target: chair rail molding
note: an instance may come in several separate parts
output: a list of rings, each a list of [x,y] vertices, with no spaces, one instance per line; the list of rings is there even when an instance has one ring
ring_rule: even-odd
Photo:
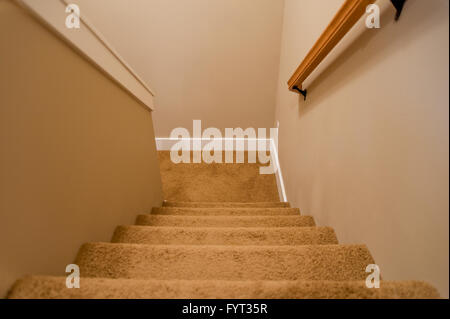
[[[80,28],[71,29],[65,26],[65,22],[68,15],[65,7],[70,3],[65,0],[47,0],[43,1],[29,0],[13,0],[20,6],[28,11],[51,29],[61,38],[103,72],[147,107],[152,111],[154,110],[154,93],[149,87],[109,43],[105,38],[94,26],[88,19],[81,9],[80,20]]]

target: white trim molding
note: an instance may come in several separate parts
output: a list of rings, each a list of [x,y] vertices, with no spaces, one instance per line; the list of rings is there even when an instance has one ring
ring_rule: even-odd
[[[222,145],[222,149],[225,149],[225,142],[228,141],[233,140],[234,149],[236,149],[236,142],[243,142],[244,151],[252,150],[256,150],[258,149],[253,149],[252,144],[257,146],[260,142],[265,143],[270,152],[271,161],[276,169],[275,175],[279,197],[281,202],[288,202],[287,198],[283,178],[278,156],[278,150],[275,142],[273,139],[243,138],[220,138],[218,139],[214,139],[220,141]],[[184,138],[180,139],[172,138],[156,138],[156,146],[158,151],[170,151],[173,145],[181,141],[183,141],[190,144],[190,150],[202,150],[205,145],[213,141],[213,139],[193,138]]]
[[[281,170],[281,168],[278,155],[278,149],[274,140],[270,138],[270,149],[271,159],[277,169],[276,175],[276,179],[280,201],[284,202],[288,202],[283,178]]]
[[[124,60],[87,18],[81,9],[80,22],[81,27],[78,29],[70,29],[66,27],[65,22],[67,15],[65,10],[69,2],[65,0],[44,0],[40,1],[32,0],[15,0],[15,2],[38,18],[42,22],[49,26],[57,35],[78,51],[99,69],[105,73],[118,84],[151,110],[154,111],[154,93],[149,87]]]

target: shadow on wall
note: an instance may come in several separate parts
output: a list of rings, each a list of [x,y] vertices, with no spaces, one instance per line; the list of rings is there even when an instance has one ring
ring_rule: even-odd
[[[427,32],[433,25],[435,16],[442,14],[440,5],[435,1],[427,1],[425,5],[423,1],[414,0],[410,0],[405,3],[405,7],[399,20],[395,22],[395,10],[392,8],[383,11],[380,18],[381,24],[381,29],[369,29],[365,28],[361,35],[345,49],[305,87],[308,89],[308,96],[305,102],[303,96],[299,95],[298,99],[299,111],[299,118],[305,115],[311,110],[343,87],[350,81],[355,81],[362,72],[359,70],[366,69],[375,68],[377,64],[381,63],[386,55],[398,51],[404,50],[405,46],[404,44],[414,40],[418,33]],[[375,93],[377,88],[367,87],[367,95]],[[401,45],[396,40],[401,37],[402,38]],[[390,33],[381,37],[381,32]],[[413,8],[422,5],[420,9],[413,10]],[[358,24],[364,23],[363,17]],[[351,67],[346,67],[347,63],[351,63]]]

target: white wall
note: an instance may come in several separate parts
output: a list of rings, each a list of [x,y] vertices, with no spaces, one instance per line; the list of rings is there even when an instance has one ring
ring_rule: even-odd
[[[125,59],[151,87],[156,94],[155,103],[154,122],[157,137],[168,137],[172,129],[176,127],[192,128],[192,119],[202,119],[204,127],[211,126],[222,129],[228,127],[272,127],[274,117],[283,9],[284,0],[77,0],[82,14],[86,15]]]
[[[394,12],[388,0],[376,1],[383,9],[381,30],[366,30],[362,20],[324,64],[304,85],[310,92],[306,103],[298,95],[288,91],[286,82],[344,1],[338,0],[319,1],[315,0],[286,0],[276,112],[276,119],[280,121],[280,160],[286,185],[288,200],[302,209],[303,213],[313,215],[320,225],[330,225],[336,229],[340,243],[366,243],[381,268],[384,279],[414,279],[425,280],[436,286],[444,297],[448,297],[448,277],[449,151],[449,102],[448,79],[449,35],[448,0],[409,0],[398,23],[393,22]]]

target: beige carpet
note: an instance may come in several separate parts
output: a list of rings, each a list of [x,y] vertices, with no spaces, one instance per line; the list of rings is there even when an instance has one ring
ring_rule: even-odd
[[[162,207],[154,207],[151,214],[137,216],[136,225],[118,226],[110,243],[88,243],[82,246],[74,263],[80,266],[82,276],[79,289],[66,289],[65,277],[37,276],[27,276],[17,281],[9,293],[9,298],[256,298],[439,298],[437,291],[426,283],[414,281],[394,282],[382,281],[380,289],[370,289],[365,286],[366,265],[376,263],[365,245],[339,245],[334,229],[327,227],[316,227],[312,216],[302,216],[299,210],[279,201],[274,176],[259,176],[256,164],[186,165],[176,166],[167,162],[166,154],[160,153],[165,195],[171,201],[165,201]]]
[[[216,280],[212,281],[198,280],[161,280],[86,278],[82,280],[82,289],[66,289],[64,277],[52,277],[36,276],[23,278],[16,283],[10,298],[75,298],[104,299],[108,298],[115,299],[137,299],[141,298],[154,299],[169,299],[173,298],[186,299],[205,299],[210,298],[233,299],[350,299],[360,299],[365,298],[380,299],[433,298],[437,297],[436,290],[426,283],[410,281],[400,282],[384,282],[380,289],[367,289],[363,281],[228,281]]]
[[[170,158],[170,152],[162,151],[158,152],[163,187],[164,199],[174,201],[203,202],[268,202],[279,201],[279,197],[276,185],[275,175],[263,175],[259,174],[259,168],[262,164],[250,164],[246,162],[242,164],[208,164],[204,163],[198,164],[174,164]]]

